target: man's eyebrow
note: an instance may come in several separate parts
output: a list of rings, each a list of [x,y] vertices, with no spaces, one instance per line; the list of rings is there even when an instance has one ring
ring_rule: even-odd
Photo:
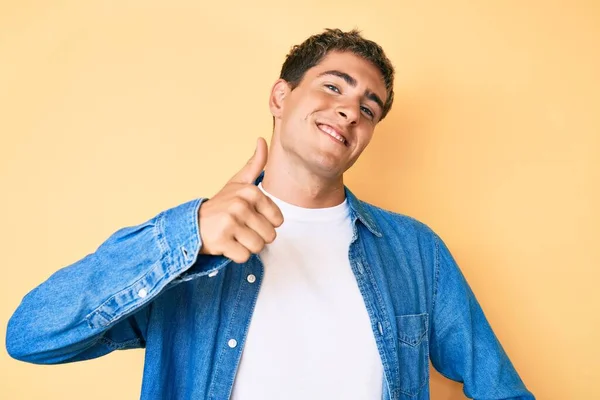
[[[329,70],[319,74],[318,78],[319,77],[321,77],[325,75],[333,75],[341,78],[349,85],[353,87],[357,86],[357,80],[352,77],[348,74],[337,70]]]
[[[329,70],[317,75],[320,77],[327,75],[333,75],[342,78],[349,86],[356,87],[357,83],[356,79],[346,73],[336,70]],[[375,102],[380,108],[382,111],[384,108],[384,103],[378,95],[368,89],[365,93],[365,96],[369,99]]]

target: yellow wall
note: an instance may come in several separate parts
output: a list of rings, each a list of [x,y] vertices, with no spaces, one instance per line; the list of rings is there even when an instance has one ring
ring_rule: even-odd
[[[2,270],[0,285],[0,339],[4,342],[6,322],[24,294],[55,271],[87,254],[119,227],[140,223],[162,210],[202,195],[211,196],[248,159],[258,134],[270,139],[271,121],[267,105],[268,92],[289,47],[326,27],[361,28],[366,36],[381,43],[397,67],[396,103],[361,160],[347,176],[345,181],[361,198],[425,221],[445,239],[478,297],[494,329],[527,385],[541,399],[600,399],[598,267],[600,154],[600,4],[595,1],[409,1],[255,1],[251,2],[155,1],[78,1],[4,0],[0,6],[0,195]],[[7,399],[131,399],[139,397],[143,351],[118,352],[91,362],[48,367],[33,366],[11,360],[3,347],[0,353],[0,397]],[[432,371],[432,399],[463,399],[460,385],[446,380]]]

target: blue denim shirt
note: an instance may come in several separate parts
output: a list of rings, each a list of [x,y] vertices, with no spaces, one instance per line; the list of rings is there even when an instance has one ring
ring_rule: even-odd
[[[46,364],[73,362],[102,356],[115,350],[145,348],[146,352],[141,399],[200,399],[221,400],[229,398],[263,275],[263,265],[255,254],[245,263],[237,264],[224,257],[199,255],[201,245],[198,223],[198,210],[204,199],[198,199],[165,211],[143,224],[118,230],[93,253],[53,274],[48,280],[27,294],[9,321],[6,339],[7,350],[13,358],[33,363]],[[465,396],[476,399],[535,399],[523,383],[492,330],[472,291],[444,243],[430,228],[411,218],[384,210],[359,200],[346,188],[353,231],[348,257],[369,316],[384,370],[383,399],[404,400],[429,399],[429,358],[437,371],[448,378],[463,383]],[[252,273],[257,279],[246,279]]]

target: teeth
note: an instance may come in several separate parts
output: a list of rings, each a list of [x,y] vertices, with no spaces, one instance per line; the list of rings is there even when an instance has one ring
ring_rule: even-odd
[[[345,142],[344,138],[336,133],[335,130],[330,127],[326,125],[319,125],[318,127],[324,132],[328,134],[342,143],[346,143]]]

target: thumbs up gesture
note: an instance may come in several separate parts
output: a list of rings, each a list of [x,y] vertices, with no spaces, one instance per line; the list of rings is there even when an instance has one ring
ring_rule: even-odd
[[[223,255],[238,263],[242,263],[248,260],[252,253],[257,254],[264,248],[265,244],[272,243],[276,236],[275,228],[283,224],[283,216],[278,206],[253,183],[265,167],[268,156],[267,144],[263,138],[259,138],[254,154],[243,168],[227,182],[225,186],[213,197],[202,204],[199,210],[199,225],[202,244],[200,254]]]

